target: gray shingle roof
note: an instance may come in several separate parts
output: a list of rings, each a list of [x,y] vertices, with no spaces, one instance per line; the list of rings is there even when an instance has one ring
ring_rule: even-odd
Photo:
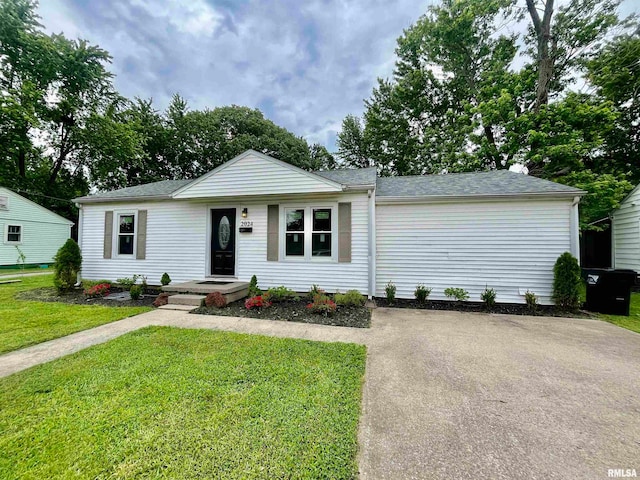
[[[532,194],[574,194],[578,195],[585,192],[575,188],[531,176],[504,170],[483,172],[417,176],[383,177],[377,179],[376,197],[410,197],[433,196],[466,196]]]
[[[129,187],[107,192],[102,192],[87,196],[75,199],[75,201],[88,201],[111,200],[135,198],[156,197],[170,197],[171,194],[192,181],[193,180],[164,180],[156,182]]]
[[[350,169],[342,169],[327,171],[316,171],[312,173],[336,182],[348,186],[371,185],[376,184],[376,167],[368,167],[370,168]]]

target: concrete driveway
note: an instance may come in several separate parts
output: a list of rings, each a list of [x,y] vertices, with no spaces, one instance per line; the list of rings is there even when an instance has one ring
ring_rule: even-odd
[[[608,469],[634,469],[640,475],[640,335],[598,320],[569,319],[387,309],[375,309],[371,330],[241,318],[192,315],[188,313],[161,309],[117,321],[0,356],[0,378],[150,325],[201,328],[322,341],[339,341],[367,344],[368,354],[359,437],[359,466],[362,479],[557,479],[608,479]]]
[[[359,436],[361,479],[453,478],[608,479],[609,469],[635,469],[640,476],[640,335],[600,321],[592,320],[433,312],[393,309],[376,309],[369,348],[363,407]]]

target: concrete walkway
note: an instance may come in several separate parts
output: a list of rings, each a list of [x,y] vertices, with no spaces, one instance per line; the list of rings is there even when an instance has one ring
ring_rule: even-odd
[[[609,469],[640,469],[640,335],[598,320],[570,319],[391,309],[376,309],[370,330],[228,317],[200,316],[172,310],[157,310],[0,356],[1,377],[109,340],[123,334],[150,325],[203,328],[272,336],[367,344],[368,351],[359,434],[359,463],[361,479],[474,479],[478,478],[509,479],[519,478],[544,479],[607,478]]]
[[[182,311],[158,309],[153,311],[106,324],[9,353],[0,356],[0,378],[4,377],[39,364],[53,360],[97,344],[103,343],[129,332],[148,326],[171,326],[185,328],[222,330],[261,335],[334,342],[345,342],[366,344],[372,335],[372,331],[368,329],[338,327],[300,323],[218,316],[195,315]]]

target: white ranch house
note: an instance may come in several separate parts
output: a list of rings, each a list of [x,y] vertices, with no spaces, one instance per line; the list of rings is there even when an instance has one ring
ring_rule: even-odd
[[[174,282],[214,279],[235,279],[247,281],[256,274],[261,288],[283,285],[303,293],[314,283],[331,292],[355,289],[369,296],[384,297],[384,287],[390,280],[396,285],[398,298],[412,298],[417,283],[433,288],[430,298],[443,300],[445,287],[464,287],[476,302],[486,286],[496,289],[498,302],[523,303],[526,290],[534,291],[543,303],[551,303],[552,270],[557,257],[566,250],[578,257],[578,202],[584,191],[510,171],[403,177],[377,177],[375,168],[308,172],[255,151],[247,151],[198,179],[163,181],[75,199],[80,208],[79,241],[83,256],[82,278],[114,280],[135,274],[147,275],[149,284],[159,284],[161,275],[167,271]]]
[[[57,251],[71,236],[71,228],[74,223],[43,207],[7,188],[0,187],[0,231],[2,235],[2,242],[0,242],[0,266],[12,266],[18,264],[18,247],[25,256],[25,264],[47,264],[52,263]]]
[[[620,207],[612,213],[611,217],[612,245],[612,267],[616,269],[629,269],[640,272],[640,184],[621,202]]]

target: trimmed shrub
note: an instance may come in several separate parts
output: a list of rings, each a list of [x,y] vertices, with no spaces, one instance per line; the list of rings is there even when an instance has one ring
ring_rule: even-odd
[[[129,290],[130,295],[132,300],[138,300],[142,294],[143,288],[141,285],[132,285]]]
[[[171,283],[171,279],[168,273],[166,271],[161,277],[160,281],[162,286],[165,286],[170,284]]]
[[[277,287],[273,287],[267,290],[267,293],[271,302],[276,303],[284,302],[285,301],[295,299],[299,296],[292,290],[284,286],[279,286]]]
[[[213,306],[217,308],[224,308],[227,304],[226,298],[224,296],[221,292],[210,292],[205,298],[205,304],[208,308]]]
[[[488,309],[490,309],[494,307],[495,306],[497,294],[495,290],[491,288],[485,287],[485,290],[481,293],[480,297],[481,299],[485,304]]]
[[[249,310],[256,308],[266,308],[272,305],[267,295],[260,295],[252,297],[245,299],[245,307]]]
[[[82,264],[82,258],[79,246],[73,239],[68,239],[63,246],[59,249],[54,258],[54,276],[53,281],[55,286],[59,292],[65,292],[71,290],[77,282],[77,278]]]
[[[253,275],[251,278],[248,289],[248,296],[251,297],[262,295],[263,292],[258,288],[257,280],[257,276]]]
[[[526,304],[528,308],[532,313],[536,313],[538,309],[539,304],[538,303],[538,298],[535,294],[535,293],[528,290],[527,290],[524,295]]]
[[[348,290],[345,294],[337,293],[334,296],[334,300],[337,305],[346,306],[361,306],[365,304],[366,298],[357,290]]]
[[[103,297],[109,294],[111,286],[111,283],[99,283],[88,287],[84,289],[84,295],[90,298],[98,298]]]
[[[168,298],[170,294],[166,292],[164,292],[159,294],[153,303],[154,308],[155,307],[159,307],[168,304]]]
[[[432,289],[427,287],[422,284],[418,284],[414,292],[415,299],[420,303],[423,304],[427,301]]]
[[[321,294],[317,294],[314,298],[312,303],[307,304],[307,309],[311,312],[315,314],[321,314],[326,316],[330,316],[334,314],[337,309],[336,303],[330,299],[327,295]]]
[[[581,271],[577,259],[568,252],[564,252],[557,260],[554,266],[553,299],[557,306],[563,309],[570,310],[575,310],[579,307],[580,301],[580,293],[582,284]]]
[[[392,281],[389,281],[387,285],[385,287],[385,293],[387,302],[390,304],[394,302],[396,294],[396,287],[393,283]]]
[[[446,297],[454,299],[458,301],[465,301],[469,299],[469,293],[462,288],[458,288],[450,287],[443,290]]]

